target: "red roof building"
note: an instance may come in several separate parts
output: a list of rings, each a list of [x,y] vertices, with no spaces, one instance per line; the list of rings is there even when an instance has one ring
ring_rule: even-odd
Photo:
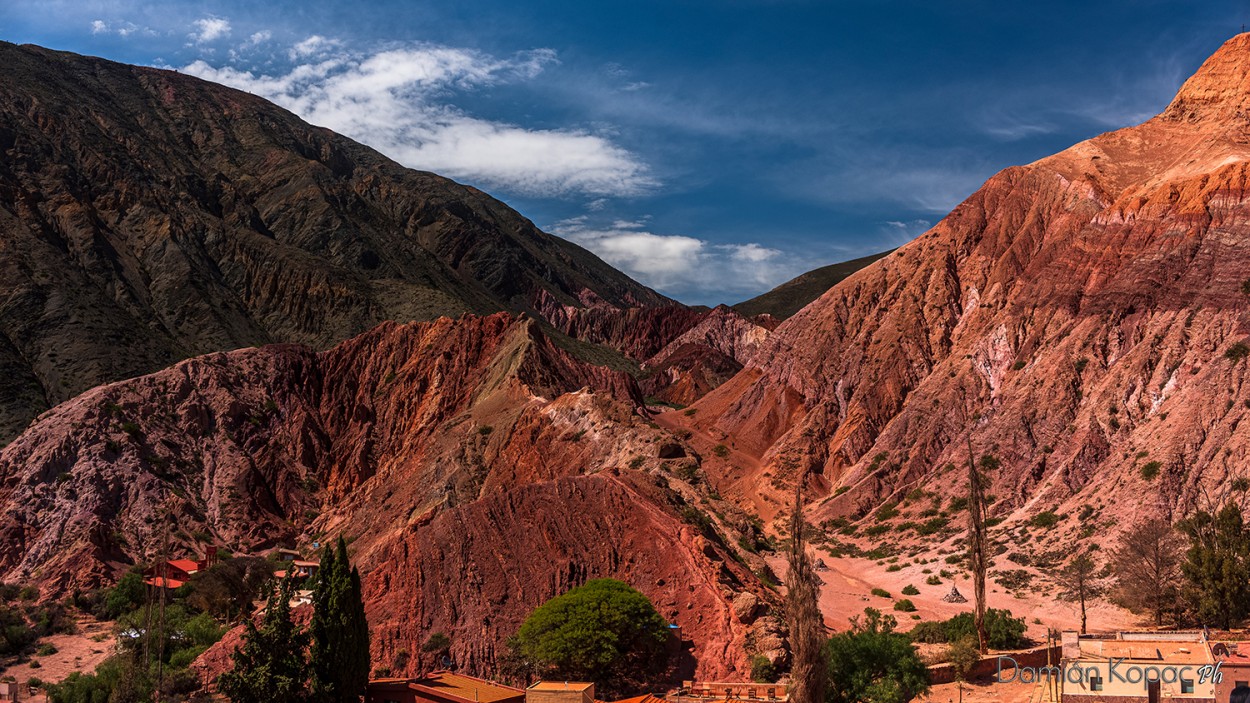
[[[474,677],[445,671],[439,671],[419,678],[409,679],[377,679],[369,682],[364,703],[525,703],[525,691]]]

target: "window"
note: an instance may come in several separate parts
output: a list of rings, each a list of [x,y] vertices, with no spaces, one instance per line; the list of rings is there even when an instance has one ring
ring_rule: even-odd
[[[1089,691],[1103,691],[1103,681],[1098,673],[1091,673],[1089,680]]]
[[[1180,692],[1184,694],[1190,694],[1194,693],[1195,689],[1195,684],[1193,680],[1181,679],[1180,684]]]

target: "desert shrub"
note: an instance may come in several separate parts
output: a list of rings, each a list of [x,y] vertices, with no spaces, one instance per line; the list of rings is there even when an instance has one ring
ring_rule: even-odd
[[[1236,363],[1250,356],[1250,347],[1243,343],[1238,342],[1229,347],[1224,354],[1226,358]]]
[[[930,575],[926,580],[926,585],[940,585],[942,582],[938,575]]]
[[[1030,524],[1035,527],[1049,529],[1057,525],[1060,519],[1058,515],[1052,511],[1045,511],[1036,515],[1030,520]]]
[[[712,451],[717,457],[724,458],[729,456],[730,452],[729,448],[723,444],[719,444],[714,447]]]
[[[1143,479],[1148,480],[1152,480],[1159,475],[1162,464],[1158,461],[1151,461],[1141,466],[1140,473]]]
[[[918,526],[917,531],[918,535],[926,536],[935,534],[943,529],[949,524],[949,519],[942,517],[935,517],[930,519]]]
[[[871,590],[871,594],[874,596],[884,598],[891,598],[891,594],[883,588],[876,587]]]
[[[914,595],[918,595],[920,592],[918,588],[913,585],[909,584],[902,589],[902,593],[909,596]]]
[[[891,519],[897,516],[899,512],[897,509],[897,503],[893,502],[887,502],[877,510],[874,517],[879,522],[883,522]]]
[[[893,609],[900,612],[916,612],[916,607],[910,599],[900,599],[894,603]]]
[[[778,673],[775,665],[764,655],[757,654],[751,658],[751,681],[758,683],[772,683],[776,681],[778,677]]]

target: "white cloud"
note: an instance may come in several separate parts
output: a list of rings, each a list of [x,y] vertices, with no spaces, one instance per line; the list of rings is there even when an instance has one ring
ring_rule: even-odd
[[[196,44],[203,44],[211,42],[229,35],[231,30],[231,25],[227,19],[215,17],[207,17],[196,20],[192,24],[195,30],[187,36]]]
[[[263,30],[253,33],[249,38],[249,44],[256,45],[269,41],[272,37],[272,32],[268,30]]]
[[[155,36],[157,33],[149,27],[141,27],[131,22],[115,22],[111,24],[99,19],[91,21],[91,31],[92,35],[113,34],[125,38],[133,34],[138,33],[148,36]]]
[[[717,244],[691,236],[658,234],[648,231],[646,221],[618,221],[596,225],[587,215],[556,222],[550,228],[551,232],[588,248],[612,265],[647,285],[663,292],[692,302],[731,303],[770,289],[811,267],[810,263],[780,250],[757,243],[735,244]],[[730,296],[726,298],[709,299],[709,296]]]
[[[228,66],[214,67],[200,59],[183,68],[185,72],[264,96],[309,120],[361,141],[406,165],[522,194],[545,196],[579,193],[595,196],[640,194],[655,185],[646,165],[604,136],[578,129],[529,129],[513,124],[474,117],[451,103],[456,93],[489,85],[530,79],[557,61],[551,50],[528,51],[503,60],[469,50],[425,44],[361,55],[344,51],[335,40],[313,36],[292,47],[292,55],[306,59],[282,75],[258,75]]]
[[[288,54],[292,61],[299,59],[321,54],[333,49],[341,47],[340,40],[330,39],[320,35],[312,35],[296,44],[289,50]]]

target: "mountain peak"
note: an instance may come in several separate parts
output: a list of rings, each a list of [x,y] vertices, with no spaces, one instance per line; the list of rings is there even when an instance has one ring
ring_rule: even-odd
[[[1250,112],[1250,33],[1241,33],[1229,39],[1183,84],[1173,101],[1161,116],[1165,119],[1176,121],[1197,122],[1237,118],[1244,119]]]

